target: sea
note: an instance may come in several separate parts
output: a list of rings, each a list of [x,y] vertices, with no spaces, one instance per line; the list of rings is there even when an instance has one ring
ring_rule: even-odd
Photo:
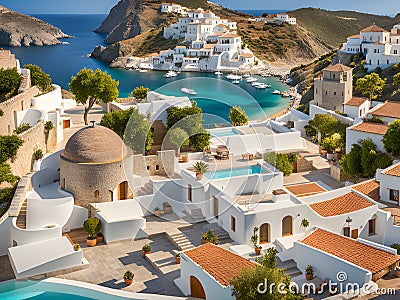
[[[260,81],[270,84],[271,88],[263,90],[256,89],[243,80],[237,85],[232,84],[225,75],[219,76],[208,73],[201,73],[183,72],[176,77],[168,79],[163,77],[166,72],[154,71],[143,73],[132,70],[124,70],[109,68],[107,64],[88,56],[97,45],[105,45],[104,40],[105,36],[94,32],[107,15],[59,15],[34,15],[39,18],[62,29],[65,33],[75,37],[70,39],[64,39],[63,44],[51,46],[35,47],[3,47],[11,50],[20,61],[21,65],[28,64],[35,64],[40,66],[43,70],[51,75],[54,83],[59,84],[62,88],[67,89],[72,76],[83,68],[100,69],[109,73],[114,79],[119,81],[119,97],[126,97],[135,87],[143,85],[153,90],[172,96],[185,96],[180,89],[184,87],[196,90],[197,96],[188,96],[195,100],[203,110],[205,123],[222,123],[228,119],[230,106],[240,105],[246,112],[251,120],[264,119],[286,107],[289,103],[288,99],[282,98],[278,95],[270,94],[276,89],[282,91],[288,90],[288,86],[281,82],[276,77],[259,78]]]

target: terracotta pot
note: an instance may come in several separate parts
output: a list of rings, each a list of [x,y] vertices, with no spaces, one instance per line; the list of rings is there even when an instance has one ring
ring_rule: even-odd
[[[200,181],[203,180],[204,176],[204,173],[196,173],[196,179]]]
[[[133,279],[127,280],[128,279],[124,279],[125,284],[128,286],[129,286],[133,283]]]
[[[182,162],[185,163],[189,162],[189,160],[188,156],[183,156],[182,158]]]
[[[400,278],[400,268],[396,268],[395,271],[395,276],[398,278]]]
[[[142,250],[142,257],[144,258],[146,255],[151,253],[151,251],[148,251],[146,252]]]
[[[321,155],[324,157],[326,157],[328,152],[327,150],[322,149],[321,151]]]
[[[312,274],[305,274],[306,280],[310,281],[311,280],[313,279],[314,275],[314,273],[310,273]]]
[[[170,206],[166,207],[164,207],[164,212],[165,214],[169,214],[172,213],[172,207]]]
[[[176,263],[176,264],[180,264],[180,257],[175,257]]]
[[[207,240],[203,240],[202,238],[201,243],[202,244],[206,244],[210,242]]]
[[[335,161],[331,161],[330,164],[332,165],[336,165],[338,163]]]
[[[261,251],[262,248],[260,247],[256,248],[255,249],[255,253],[256,255],[260,255]]]
[[[156,216],[160,216],[161,215],[161,211],[159,210],[156,211],[156,210],[152,213]]]
[[[96,246],[97,242],[97,240],[95,239],[87,239],[87,244],[89,247],[93,247]]]
[[[104,242],[104,236],[102,235],[99,236],[99,235],[96,237],[97,243],[101,243]]]

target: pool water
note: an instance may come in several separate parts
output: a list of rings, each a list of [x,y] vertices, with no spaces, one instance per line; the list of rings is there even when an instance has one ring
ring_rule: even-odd
[[[214,172],[208,172],[204,174],[207,179],[219,179],[226,178],[256,174],[260,174],[267,173],[267,170],[266,170],[259,165],[255,165],[253,166],[244,167],[238,168],[226,169],[218,170]]]
[[[225,137],[234,135],[238,135],[241,134],[237,131],[233,129],[227,129],[229,130],[225,130],[213,131],[211,133],[212,137]]]
[[[3,297],[0,296],[2,300],[28,299],[33,300],[91,300],[96,298],[90,298],[72,294],[61,293],[57,292],[49,292],[45,291],[41,292],[39,291],[37,292],[28,292],[24,293],[24,292],[20,293],[16,292],[12,295]]]

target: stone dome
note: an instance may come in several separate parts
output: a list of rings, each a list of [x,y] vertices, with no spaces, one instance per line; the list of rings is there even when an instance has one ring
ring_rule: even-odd
[[[109,163],[119,161],[125,156],[127,155],[128,151],[122,139],[115,132],[108,128],[103,126],[86,126],[72,135],[68,141],[63,152],[62,152],[61,157],[71,162],[78,163]]]

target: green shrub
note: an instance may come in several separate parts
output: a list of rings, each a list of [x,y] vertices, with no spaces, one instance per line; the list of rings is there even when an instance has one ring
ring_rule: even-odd
[[[134,278],[134,274],[129,270],[128,270],[124,273],[123,278],[125,280],[132,280]]]
[[[143,252],[147,252],[151,251],[151,246],[148,244],[147,244],[143,246],[142,249]]]
[[[33,155],[34,160],[39,160],[43,158],[43,151],[40,149],[39,149],[35,151]]]
[[[13,132],[15,134],[20,134],[25,131],[31,128],[32,126],[28,123],[23,123],[17,127]]]
[[[280,171],[283,172],[284,176],[289,176],[293,171],[293,167],[289,160],[289,158],[288,154],[284,154],[272,152],[270,152],[264,154],[264,160],[268,163],[273,166]]]
[[[230,110],[229,118],[233,126],[238,126],[247,125],[249,120],[247,115],[245,111],[239,106],[233,106]]]
[[[6,135],[4,136],[0,136],[0,163],[3,163],[9,159],[13,160],[18,151],[20,147],[24,142],[21,138],[16,135]]]
[[[54,125],[52,121],[46,121],[44,125],[44,129],[47,131],[49,131],[53,129],[54,127]]]
[[[399,68],[399,64],[396,64],[392,65],[392,70],[394,70],[394,71],[398,69]]]
[[[400,256],[400,244],[396,243],[395,243],[390,246],[390,247],[397,250],[397,254],[399,254]]]
[[[0,116],[1,118],[4,114],[4,112],[1,108],[0,110]]]
[[[6,70],[2,68],[0,70],[0,96],[3,95],[3,97],[1,98],[7,99],[13,96],[17,93],[20,83],[22,79],[20,74],[18,73],[17,68],[7,69]]]
[[[305,131],[307,136],[312,137],[316,135],[317,135],[318,132],[317,131],[313,126],[307,124],[307,125],[304,126]]]
[[[23,66],[25,67],[23,68],[31,70],[30,71],[32,85],[37,86],[43,94],[44,93],[45,93],[53,90],[52,81],[49,75],[50,74],[45,73],[39,66],[30,64],[28,64]]]

